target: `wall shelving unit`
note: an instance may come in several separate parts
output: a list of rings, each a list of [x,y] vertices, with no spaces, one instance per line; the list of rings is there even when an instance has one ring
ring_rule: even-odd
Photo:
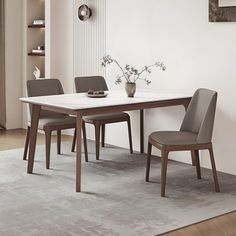
[[[45,1],[47,0],[25,0],[26,8],[25,16],[26,22],[25,21],[26,27],[26,48],[27,52],[26,67],[26,80],[31,80],[36,78],[33,75],[33,71],[35,70],[35,66],[36,66],[40,69],[41,73],[41,78],[45,78],[45,60],[46,50],[45,53],[33,53],[32,51],[33,49],[37,49],[38,46],[45,46],[45,32],[47,29],[46,25],[34,25],[33,22],[35,20],[45,20]]]
[[[28,56],[45,56],[45,53],[40,53],[30,52],[29,51]]]
[[[50,39],[50,28],[51,0],[23,0],[23,26],[24,30],[23,39],[23,85],[22,89],[23,91],[22,96],[27,96],[26,85],[27,80],[34,80],[35,78],[33,74],[36,65],[39,68],[41,73],[40,78],[50,78]],[[23,107],[23,127],[27,127],[27,122],[29,119],[29,114],[28,109],[25,104]],[[31,51],[39,46],[44,46],[45,53],[34,53]],[[45,24],[39,25],[33,25],[34,20],[45,20]]]
[[[45,28],[45,25],[36,25],[30,24],[32,25],[28,25],[28,28]]]

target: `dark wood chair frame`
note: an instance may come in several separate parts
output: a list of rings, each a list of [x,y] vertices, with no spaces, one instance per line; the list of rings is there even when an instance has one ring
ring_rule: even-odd
[[[45,80],[39,80],[27,81],[27,89],[29,97],[36,96],[63,95],[64,93],[63,87],[58,79],[49,79]],[[76,118],[74,118],[74,122],[66,123],[51,123],[50,125],[46,123],[43,127],[37,128],[45,132],[45,138],[46,160],[46,168],[49,169],[50,167],[50,162],[51,140],[51,135],[53,131],[57,131],[57,154],[61,154],[61,131],[65,129],[76,129]],[[31,137],[32,122],[28,122],[27,132],[24,151],[23,160],[27,160],[27,156],[30,142],[33,137]],[[54,113],[49,112],[42,108],[39,113],[39,120],[42,118],[53,118],[57,121],[59,117],[54,116],[56,115],[65,115],[65,118],[67,118],[68,114],[54,112]],[[32,116],[32,107],[30,104],[29,108]],[[59,118],[64,120],[64,116]]]
[[[165,197],[166,182],[167,170],[168,160],[168,156],[171,151],[191,151],[192,160],[194,160],[195,161],[197,176],[198,179],[201,179],[201,172],[199,154],[199,150],[208,150],[210,155],[214,181],[215,186],[215,190],[216,192],[220,192],[219,182],[218,181],[216,167],[214,157],[213,148],[212,143],[203,144],[191,145],[164,145],[158,144],[149,139],[148,148],[148,152],[146,164],[146,182],[149,182],[150,168],[151,160],[151,156],[152,146],[154,146],[157,148],[161,151],[161,197]]]
[[[128,129],[129,143],[130,149],[130,153],[133,154],[132,136],[131,127],[130,117],[128,115],[127,119],[125,116],[123,119],[119,118],[118,119],[98,120],[93,122],[93,121],[88,122],[83,120],[82,123],[83,138],[85,153],[85,161],[88,162],[87,140],[86,137],[86,128],[85,123],[89,123],[94,125],[95,130],[95,134],[96,152],[96,160],[99,160],[100,150],[100,137],[101,139],[101,146],[104,147],[105,147],[105,130],[106,124],[118,123],[123,122],[127,122]],[[73,142],[72,147],[72,152],[75,152],[76,138],[76,130],[75,130]]]
[[[51,135],[53,131],[56,131],[57,133],[57,154],[60,155],[61,153],[61,131],[65,129],[71,129],[75,128],[76,130],[76,124],[74,125],[62,125],[46,127],[46,128],[42,130],[45,132],[45,138],[46,156],[46,169],[50,169],[50,160],[51,142]],[[27,160],[27,156],[29,147],[30,137],[30,130],[31,128],[30,123],[27,128],[27,132],[24,151],[23,158],[23,160]],[[73,143],[72,145],[74,145]]]
[[[95,133],[96,153],[96,160],[99,160],[100,150],[100,137],[101,139],[101,146],[105,148],[105,132],[106,124],[118,123],[123,122],[127,122],[129,139],[130,153],[133,154],[132,136],[131,129],[131,125],[130,118],[128,114],[124,114],[124,116],[120,117],[112,117],[108,116],[104,118],[104,116],[101,120],[99,117],[94,119],[89,117],[82,118],[82,127],[84,140],[85,154],[85,159],[87,163],[88,161],[88,156],[86,138],[86,129],[85,124],[88,123],[94,125],[95,129]],[[75,84],[76,92],[79,93],[86,93],[91,89],[96,91],[97,90],[108,91],[108,88],[105,80],[104,77],[100,76],[88,76],[86,77],[79,77],[75,78]],[[75,150],[76,140],[76,131],[75,131],[73,143],[72,148],[72,152],[76,151]]]
[[[192,134],[195,140],[191,141],[191,138],[189,143],[184,141],[178,142],[178,136],[176,140],[177,141],[169,142],[166,140],[161,141],[161,133],[156,133],[157,136],[150,135],[148,145],[148,152],[146,164],[146,182],[150,181],[149,180],[151,157],[152,146],[154,146],[161,151],[161,196],[164,197],[165,195],[166,182],[168,159],[169,153],[172,151],[191,151],[192,163],[196,166],[197,176],[198,179],[201,179],[201,172],[199,154],[199,150],[207,150],[209,151],[212,168],[215,187],[215,192],[220,192],[219,182],[218,181],[216,168],[213,150],[212,139],[212,133],[214,124],[215,114],[217,99],[217,92],[208,89],[202,88],[198,88],[194,94],[188,106],[187,111],[180,128],[180,132],[188,132]],[[174,135],[175,131],[172,135]]]

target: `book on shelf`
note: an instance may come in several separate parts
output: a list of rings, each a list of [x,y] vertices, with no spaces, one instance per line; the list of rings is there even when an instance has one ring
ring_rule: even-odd
[[[34,49],[33,48],[32,53],[43,53],[41,54],[45,53],[45,50]]]
[[[45,24],[45,20],[34,20],[33,23],[33,25],[44,25]]]

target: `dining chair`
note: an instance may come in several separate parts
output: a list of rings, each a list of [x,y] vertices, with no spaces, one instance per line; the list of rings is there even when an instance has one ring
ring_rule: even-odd
[[[100,137],[100,129],[102,132],[101,139],[102,147],[105,147],[105,130],[106,124],[116,123],[121,122],[127,122],[128,130],[129,141],[130,151],[131,155],[133,152],[132,140],[131,127],[130,116],[126,113],[122,112],[118,112],[116,113],[110,113],[99,115],[95,115],[87,116],[83,117],[82,128],[83,126],[83,137],[86,137],[86,134],[85,123],[93,124],[95,128],[95,132],[96,154],[96,160],[99,160]],[[88,90],[98,91],[102,90],[104,91],[108,91],[108,88],[105,79],[101,76],[92,76],[88,77],[79,77],[75,78],[75,84],[76,92],[79,93],[84,93],[90,91]],[[84,138],[84,146],[87,147],[86,140],[86,138]],[[85,155],[87,160],[88,160],[88,155],[86,151]],[[91,98],[91,102],[95,102],[92,100]],[[74,136],[75,138],[76,136],[76,132]]]
[[[191,151],[192,156],[196,163],[196,170],[198,179],[201,179],[201,173],[199,155],[199,150],[207,150],[209,151],[213,174],[214,181],[215,185],[215,191],[220,193],[220,189],[218,181],[215,162],[214,157],[212,141],[212,135],[215,116],[216,105],[217,99],[217,92],[211,90],[205,89],[198,89],[194,94],[189,105],[185,116],[181,126],[180,131],[164,131],[154,132],[149,136],[148,147],[148,152],[146,164],[146,182],[150,181],[149,180],[151,157],[152,146],[154,146],[160,150],[161,150],[161,196],[164,197],[165,195],[166,180],[168,159],[169,152],[174,151]]]
[[[65,114],[62,114],[44,110],[41,110],[39,121],[39,129],[45,132],[46,157],[46,168],[49,169],[50,167],[50,157],[51,141],[51,137],[52,131],[57,131],[57,153],[61,155],[61,131],[65,129],[69,129],[76,128],[76,122],[75,118]],[[63,87],[58,79],[41,79],[39,80],[31,80],[27,81],[27,88],[28,96],[31,97],[42,96],[57,95],[64,94]],[[30,137],[30,129],[32,123],[28,122],[27,132],[24,151],[23,160],[27,160],[27,154],[29,145]],[[30,114],[31,112],[31,105],[30,107]]]

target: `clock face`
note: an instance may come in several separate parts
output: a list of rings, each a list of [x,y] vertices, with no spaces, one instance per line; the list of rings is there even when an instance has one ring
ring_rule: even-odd
[[[236,0],[219,0],[219,7],[227,7],[236,6]]]

